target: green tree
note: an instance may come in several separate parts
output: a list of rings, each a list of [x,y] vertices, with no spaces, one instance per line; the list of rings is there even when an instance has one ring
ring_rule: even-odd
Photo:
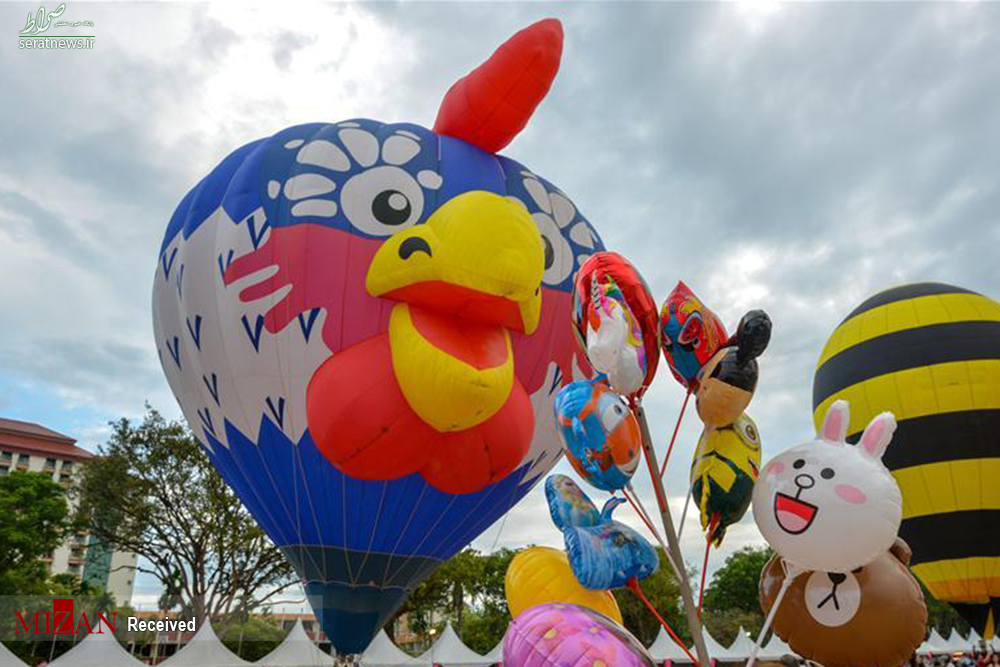
[[[98,456],[85,464],[79,489],[81,518],[89,523],[94,534],[107,545],[141,555],[151,565],[138,568],[156,577],[169,593],[169,603],[188,611],[201,625],[207,617],[223,620],[218,630],[224,635],[231,618],[245,615],[295,582],[290,566],[211,465],[194,436],[183,423],[165,419],[150,407],[140,425],[125,419],[112,423],[113,434]]]
[[[938,600],[934,597],[922,582],[919,583],[923,592],[928,612],[928,628],[936,628],[943,637],[948,637],[953,628],[964,636],[968,636],[971,627],[968,623],[949,603]]]
[[[691,641],[685,617],[680,608],[680,595],[678,583],[665,553],[662,549],[656,548],[661,564],[654,574],[639,583],[645,596],[678,635],[687,642]],[[625,627],[641,641],[647,645],[651,644],[659,633],[660,623],[631,589],[618,589],[613,592],[621,611]]]
[[[0,529],[0,595],[44,593],[48,592],[47,567],[39,559],[54,550],[64,539],[73,526],[64,492],[61,486],[42,473],[15,470],[5,477],[0,477]]]
[[[761,614],[758,590],[761,572],[774,552],[768,547],[747,546],[729,556],[722,567],[715,572],[705,593],[703,607],[705,611],[717,612],[726,611],[738,611]]]
[[[244,659],[253,662],[259,660],[276,648],[283,640],[287,634],[276,620],[269,616],[252,616],[246,619],[232,623],[225,634],[221,638],[222,642],[232,651]]]

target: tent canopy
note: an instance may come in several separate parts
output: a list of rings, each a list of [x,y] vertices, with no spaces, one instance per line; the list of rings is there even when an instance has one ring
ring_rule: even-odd
[[[395,645],[383,629],[372,641],[363,654],[360,663],[362,667],[430,667],[430,663],[413,658],[402,651]]]
[[[334,665],[334,658],[319,649],[308,636],[300,619],[293,627],[281,644],[257,663],[262,667],[325,667]]]
[[[491,660],[471,650],[465,645],[449,623],[447,623],[441,635],[426,652],[417,659],[422,662],[447,667],[483,667],[493,664]]]
[[[652,645],[647,650],[651,657],[658,663],[669,660],[673,662],[690,662],[690,660],[681,648],[671,639],[662,626],[661,626],[658,634]]]
[[[504,642],[502,638],[495,647],[485,656],[490,662],[489,664],[497,664],[502,662],[503,658],[503,648]]]
[[[740,626],[736,637],[733,643],[728,649],[729,653],[738,659],[744,661],[748,659],[754,648],[755,642],[749,635],[744,628]]]
[[[771,661],[776,662],[786,655],[796,655],[789,645],[776,634],[772,632],[771,638],[761,649],[758,658],[762,661]]]
[[[162,663],[162,667],[250,667],[251,663],[240,658],[229,650],[218,638],[212,628],[210,621],[206,619],[202,626],[191,640],[175,654]],[[65,667],[78,667],[72,664]]]
[[[109,629],[105,628],[104,632],[99,634],[95,632],[87,635],[81,642],[51,663],[49,667],[144,667],[143,663],[130,655],[118,642],[114,635]]]
[[[1,643],[0,644],[0,667],[27,667],[18,657]]]

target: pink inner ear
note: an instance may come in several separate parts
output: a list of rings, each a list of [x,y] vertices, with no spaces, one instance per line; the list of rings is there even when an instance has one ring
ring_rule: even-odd
[[[777,462],[769,466],[768,470],[768,474],[776,475],[782,473],[785,467],[783,463]]]
[[[842,427],[844,415],[840,409],[833,408],[828,413],[824,421],[822,434],[824,439],[832,441],[836,441],[840,440],[844,431]]]
[[[858,488],[851,485],[843,484],[839,484],[835,486],[834,490],[837,495],[847,502],[854,504],[862,504],[866,502],[867,498],[863,491]]]
[[[878,448],[886,429],[886,420],[882,419],[877,419],[874,423],[870,424],[862,436],[861,444],[872,456],[878,456]]]

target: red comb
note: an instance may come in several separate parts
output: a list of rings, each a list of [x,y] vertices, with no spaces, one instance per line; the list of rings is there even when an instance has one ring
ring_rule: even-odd
[[[492,153],[502,150],[524,128],[535,109],[547,93],[558,70],[562,51],[563,35],[561,23],[556,19],[544,19],[518,32],[498,48],[488,60],[453,85],[446,94],[435,121],[434,131],[464,140]]]

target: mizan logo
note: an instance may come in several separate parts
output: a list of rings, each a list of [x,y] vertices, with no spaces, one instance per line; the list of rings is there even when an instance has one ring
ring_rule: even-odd
[[[85,629],[88,633],[103,634],[105,629],[114,634],[117,612],[111,612],[110,619],[104,614],[99,612],[95,613],[93,618],[88,618],[86,611],[81,613],[78,622],[74,613],[74,599],[53,599],[51,612],[36,612],[26,620],[20,612],[15,612],[15,623],[14,634],[75,635]]]

